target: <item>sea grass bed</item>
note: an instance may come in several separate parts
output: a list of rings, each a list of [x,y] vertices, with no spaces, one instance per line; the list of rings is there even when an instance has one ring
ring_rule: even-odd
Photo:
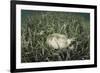
[[[22,63],[39,62],[59,61],[63,61],[78,60],[86,60],[90,59],[90,15],[87,13],[81,13],[69,12],[65,12],[47,11],[43,11],[25,10],[21,10],[21,61]],[[61,49],[54,49],[50,47],[46,44],[46,40],[48,35],[53,34],[53,33],[57,33],[66,35],[67,38],[75,38],[75,42],[74,40],[71,45],[75,46],[71,49],[73,50],[69,50],[69,47]]]

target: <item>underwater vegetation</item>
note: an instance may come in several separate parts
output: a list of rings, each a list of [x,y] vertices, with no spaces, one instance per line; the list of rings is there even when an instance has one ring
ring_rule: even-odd
[[[21,13],[21,61],[22,63],[35,62],[41,62],[58,61],[62,61],[79,60],[86,60],[90,59],[90,17],[89,13],[85,13],[65,12],[47,11],[38,11],[26,10],[22,10]]]

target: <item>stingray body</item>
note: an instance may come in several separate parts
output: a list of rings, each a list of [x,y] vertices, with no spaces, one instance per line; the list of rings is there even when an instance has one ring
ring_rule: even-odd
[[[48,35],[46,42],[49,47],[56,49],[61,49],[66,48],[70,45],[73,40],[74,39],[68,39],[66,35],[57,33],[53,33],[53,34]]]

